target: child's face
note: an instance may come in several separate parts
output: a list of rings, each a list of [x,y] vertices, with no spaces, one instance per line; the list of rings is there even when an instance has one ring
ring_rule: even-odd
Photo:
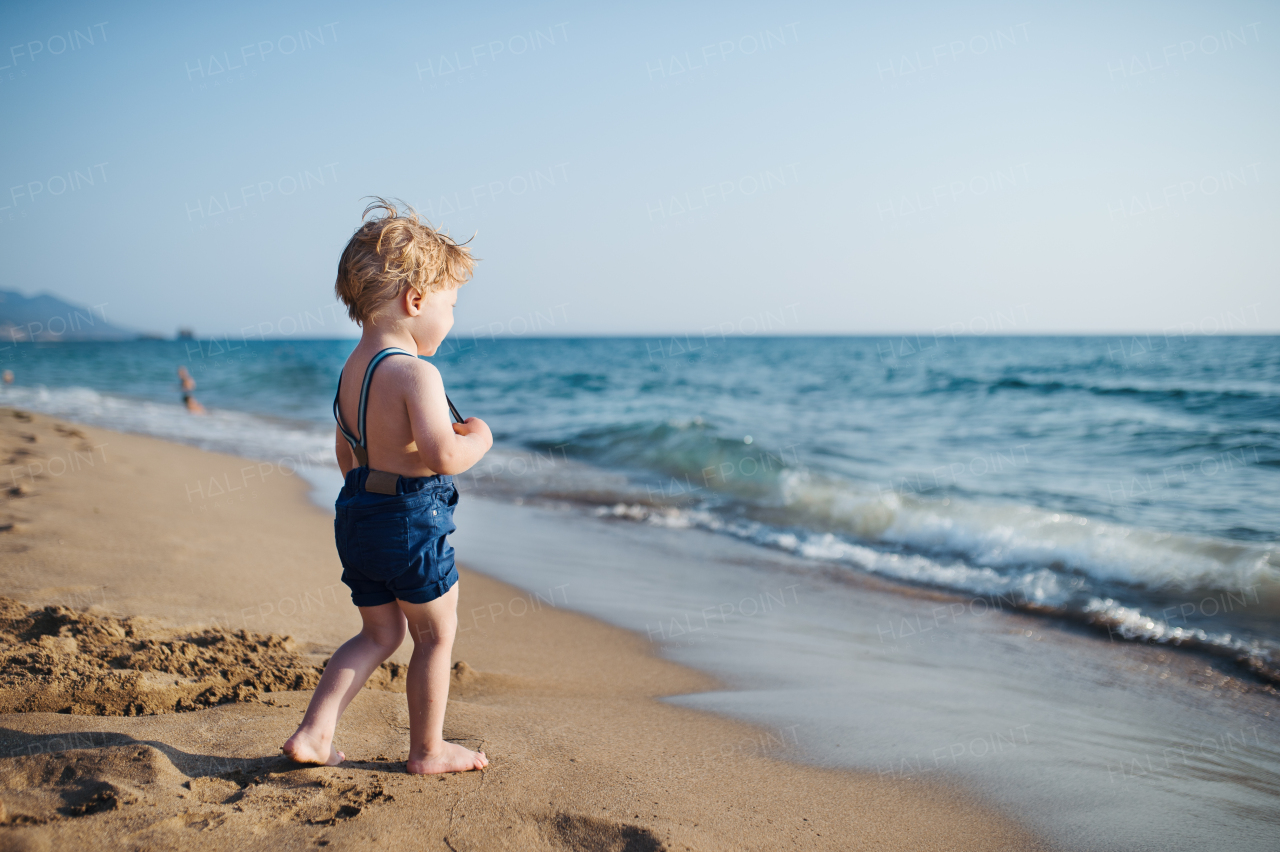
[[[446,290],[429,292],[424,297],[409,287],[405,297],[406,301],[407,327],[417,346],[418,354],[422,356],[433,356],[454,324],[453,310],[458,296],[458,288],[454,287]]]

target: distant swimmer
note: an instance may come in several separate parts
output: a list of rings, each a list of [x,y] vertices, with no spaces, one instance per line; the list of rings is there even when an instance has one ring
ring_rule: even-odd
[[[182,400],[188,411],[194,414],[204,414],[205,410],[201,404],[195,399],[192,393],[196,387],[196,383],[194,379],[187,370],[185,366],[179,366],[178,373],[180,380],[182,392]]]
[[[14,383],[14,374],[12,370],[7,369],[3,371],[2,378],[4,384],[8,385]]]

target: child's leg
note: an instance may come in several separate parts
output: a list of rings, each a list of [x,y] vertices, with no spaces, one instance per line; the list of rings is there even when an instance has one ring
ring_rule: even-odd
[[[407,672],[407,696],[410,718],[410,751],[407,768],[411,774],[427,774],[482,769],[488,765],[487,756],[443,740],[443,726],[450,681],[451,653],[457,625],[458,583],[444,595],[423,605],[398,601],[406,617],[415,648]]]
[[[359,607],[364,626],[360,633],[342,645],[328,662],[299,728],[282,747],[285,754],[297,762],[335,765],[346,758],[332,746],[332,740],[339,717],[370,676],[402,644],[407,621],[395,602],[373,607]]]

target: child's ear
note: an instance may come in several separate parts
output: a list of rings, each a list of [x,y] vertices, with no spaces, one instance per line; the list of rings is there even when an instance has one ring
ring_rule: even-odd
[[[405,298],[405,308],[409,316],[417,316],[422,310],[422,295],[411,287],[406,289]]]

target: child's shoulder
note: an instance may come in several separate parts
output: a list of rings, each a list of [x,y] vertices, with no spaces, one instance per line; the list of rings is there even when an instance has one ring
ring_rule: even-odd
[[[441,374],[433,364],[420,358],[401,354],[382,358],[374,370],[378,385],[388,385],[399,386],[409,390],[424,383],[442,382]],[[344,364],[343,373],[355,376],[364,375],[372,358],[354,351]]]
[[[441,374],[435,366],[429,362],[417,357],[408,357],[399,355],[385,358],[379,367],[379,371],[386,370],[388,376],[395,384],[403,386],[407,390],[415,390],[426,384],[438,383],[442,382]]]

